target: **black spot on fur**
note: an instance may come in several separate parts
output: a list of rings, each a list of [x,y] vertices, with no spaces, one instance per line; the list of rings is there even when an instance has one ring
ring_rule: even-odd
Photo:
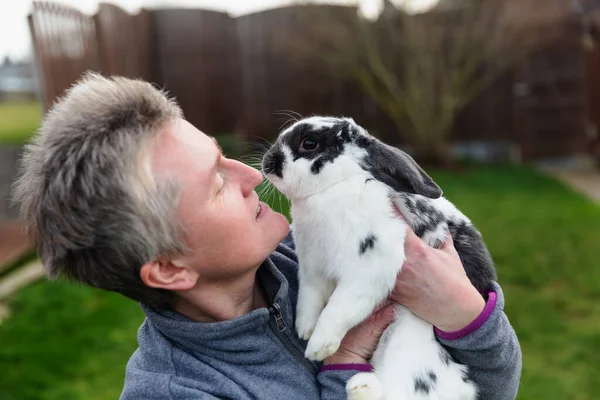
[[[412,195],[406,203],[406,204],[410,211],[416,215],[426,217],[430,222],[431,220],[430,226],[434,227],[443,220],[443,216],[442,212],[436,209],[431,202],[426,200],[422,198],[418,198]]]
[[[374,178],[368,178],[365,180],[365,184],[366,183],[370,181],[374,181]]]
[[[488,250],[483,241],[481,235],[474,226],[463,221],[448,221],[448,227],[453,239],[455,247],[459,255],[467,275],[474,286],[482,293],[488,288],[491,280],[496,280],[496,273],[493,262]]]
[[[374,248],[375,242],[377,238],[372,234],[369,234],[360,244],[359,254],[362,255],[368,250]]]
[[[417,393],[421,392],[427,394],[430,392],[431,388],[430,382],[420,377],[416,377],[414,381],[414,387],[415,393]]]
[[[315,160],[311,166],[311,171],[313,174],[317,174],[321,172],[321,171],[325,165],[325,161],[323,159],[319,158],[320,159]]]
[[[405,196],[405,204],[409,211],[413,216],[412,220],[414,221],[413,230],[417,236],[422,237],[426,232],[435,230],[439,224],[443,223],[445,220],[444,216],[441,211],[435,208],[431,202],[426,199],[418,198],[415,196]]]
[[[427,394],[436,387],[437,380],[437,376],[431,369],[424,374],[419,375],[414,377],[414,383],[415,393],[421,392]]]
[[[437,376],[434,371],[429,371],[427,374],[428,378],[429,376],[430,381],[434,383],[437,382]]]
[[[285,161],[285,157],[281,151],[275,150],[277,151],[270,152],[265,155],[263,161],[263,172],[267,175],[272,173],[281,178],[283,177],[283,168]]]

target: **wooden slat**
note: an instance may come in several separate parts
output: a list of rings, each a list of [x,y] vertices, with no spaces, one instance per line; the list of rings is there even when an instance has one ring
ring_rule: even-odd
[[[47,111],[58,97],[88,70],[99,70],[99,60],[97,46],[96,34],[93,24],[92,17],[85,15],[75,8],[52,2],[34,1],[30,21],[30,29],[36,57],[38,61],[42,87],[44,108]]]

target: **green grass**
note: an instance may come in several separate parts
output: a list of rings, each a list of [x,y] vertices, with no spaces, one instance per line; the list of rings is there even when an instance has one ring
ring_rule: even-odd
[[[35,102],[16,102],[12,103],[0,103],[0,144],[21,144],[27,141],[35,132],[39,126],[42,111],[39,103]]]
[[[0,327],[0,399],[5,400],[18,400],[37,399],[54,400],[87,399],[94,400],[118,398],[122,387],[126,362],[136,347],[136,332],[143,320],[143,314],[137,304],[118,295],[62,282],[40,282],[21,291],[11,304],[12,317]]]
[[[468,214],[482,232],[496,262],[500,282],[506,295],[506,311],[520,339],[524,357],[524,368],[519,399],[590,400],[597,398],[600,387],[596,374],[600,359],[600,269],[597,264],[598,244],[600,237],[600,207],[553,180],[526,169],[500,167],[473,169],[464,173],[435,172],[431,174],[444,190],[447,197]],[[136,304],[120,296],[61,282],[55,283],[41,282],[20,292],[12,301],[13,317],[0,327],[0,400],[57,399],[116,399],[122,388],[125,364],[136,347],[136,332],[143,317]],[[272,207],[279,208],[279,200],[272,196]]]

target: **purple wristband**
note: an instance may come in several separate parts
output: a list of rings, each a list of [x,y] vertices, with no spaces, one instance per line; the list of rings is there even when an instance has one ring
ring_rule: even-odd
[[[362,372],[372,372],[373,370],[372,365],[368,364],[329,364],[327,365],[323,365],[320,370],[321,372],[335,370],[352,370]]]
[[[435,327],[435,332],[438,337],[445,340],[457,340],[467,336],[474,332],[482,326],[489,318],[493,312],[495,308],[497,300],[497,294],[493,291],[488,291],[488,300],[482,311],[475,320],[465,327],[457,331],[451,332],[445,332]]]

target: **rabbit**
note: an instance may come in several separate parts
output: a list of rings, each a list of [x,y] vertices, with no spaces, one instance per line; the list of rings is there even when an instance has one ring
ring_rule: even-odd
[[[392,292],[405,259],[404,240],[408,225],[430,246],[439,247],[450,234],[469,278],[478,291],[483,292],[496,277],[494,265],[480,234],[467,217],[443,196],[442,190],[408,154],[386,144],[371,135],[351,118],[314,116],[301,119],[281,132],[262,160],[262,171],[267,180],[289,199],[291,206],[291,229],[299,261],[299,289],[295,327],[300,338],[308,340],[305,355],[308,359],[320,361],[335,352],[348,331],[368,317]],[[454,362],[448,353],[435,338],[433,326],[400,305],[395,305],[395,321],[386,329],[370,362],[373,367],[373,373],[359,373],[347,382],[346,390],[349,399],[404,399],[475,400],[478,388],[468,378],[467,368]],[[397,217],[396,211],[400,211],[405,220]]]

